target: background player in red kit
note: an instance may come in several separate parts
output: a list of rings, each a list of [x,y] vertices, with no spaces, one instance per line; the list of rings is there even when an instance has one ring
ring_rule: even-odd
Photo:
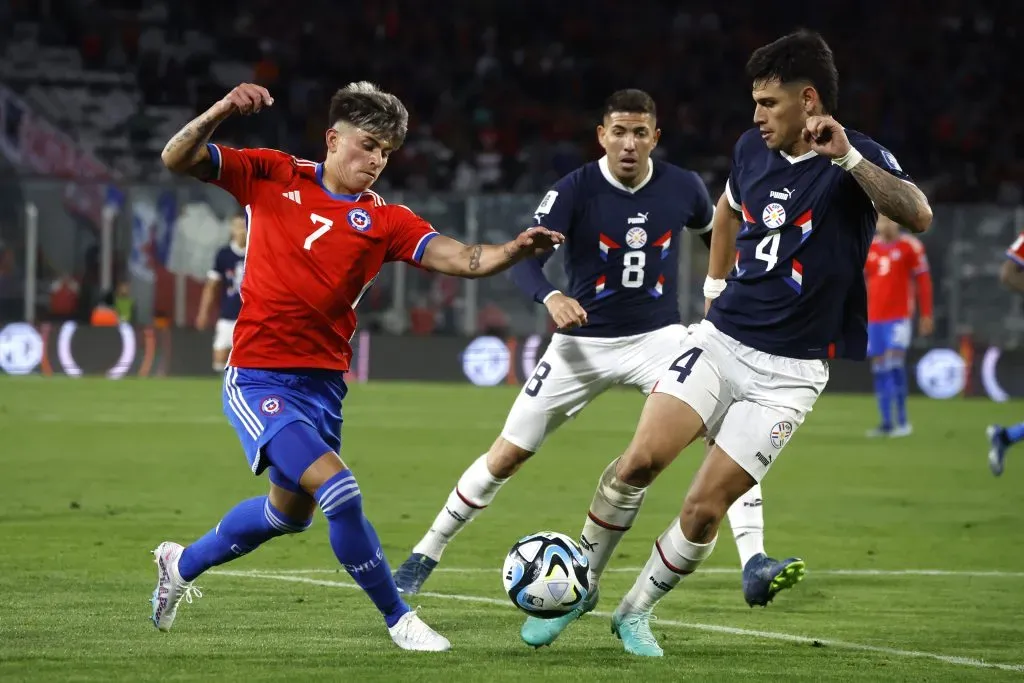
[[[543,228],[531,228],[504,245],[466,245],[440,234],[407,207],[389,204],[369,189],[386,165],[390,153],[404,143],[409,115],[399,98],[362,81],[339,90],[331,100],[324,161],[317,163],[269,149],[236,149],[207,143],[216,126],[234,113],[251,114],[274,104],[269,92],[258,85],[241,84],[167,142],[161,158],[170,170],[214,183],[231,193],[244,208],[249,234],[242,303],[224,383],[223,408],[239,436],[254,475],[268,470],[270,494],[238,503],[209,533],[187,547],[165,541],[154,551],[159,579],[152,599],[154,625],[169,630],[182,597],[192,600],[192,581],[205,570],[244,555],[274,537],[306,530],[318,505],[327,519],[330,542],[336,557],[382,613],[393,641],[405,650],[446,651],[451,643],[424,623],[400,598],[376,533],[364,515],[359,485],[340,457],[341,403],[347,390],[342,374],[349,369],[356,306],[387,261],[403,261],[438,272],[465,277],[479,277],[501,272],[522,258],[540,255],[562,241],[562,235]]]
[[[1004,472],[1006,452],[1011,446],[1024,440],[1024,422],[1019,422],[1010,426],[1003,426],[996,424],[989,425],[986,432],[990,447],[988,453],[988,460],[991,471],[996,476],[1000,476]],[[1020,294],[1024,294],[1024,232],[1021,232],[1016,239],[1005,252],[1005,259],[1000,270],[1000,282],[1006,287]]]
[[[907,381],[905,354],[911,340],[915,290],[919,320],[919,334],[926,337],[933,332],[933,288],[924,247],[916,237],[901,233],[900,225],[880,214],[865,266],[868,294],[868,355],[871,360],[875,390],[881,417],[880,425],[867,433],[871,437],[891,436],[896,437],[906,436],[913,432],[906,416]],[[896,414],[894,425],[892,411],[894,404]]]

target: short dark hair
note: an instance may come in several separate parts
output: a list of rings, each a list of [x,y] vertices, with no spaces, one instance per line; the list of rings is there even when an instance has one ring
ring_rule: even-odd
[[[343,121],[384,139],[395,149],[399,148],[403,143],[408,130],[408,111],[399,98],[393,94],[384,91],[374,84],[366,81],[352,83],[337,91],[331,99],[328,125],[333,127],[338,121]]]
[[[656,119],[656,106],[652,97],[645,91],[638,89],[623,89],[613,93],[606,99],[602,112],[602,118],[614,112],[637,113],[647,113]]]
[[[835,65],[832,51],[821,35],[813,31],[801,29],[754,50],[746,66],[746,74],[754,82],[778,80],[780,84],[807,82],[816,89],[826,114],[834,114],[838,107],[839,76]]]

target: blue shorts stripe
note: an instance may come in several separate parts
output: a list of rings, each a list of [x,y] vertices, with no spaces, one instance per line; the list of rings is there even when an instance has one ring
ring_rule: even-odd
[[[246,431],[253,440],[257,440],[264,429],[259,421],[247,411],[242,396],[241,391],[236,382],[237,374],[237,369],[229,366],[225,375],[225,389],[228,405]]]
[[[236,397],[236,402],[243,414],[247,416],[251,423],[256,427],[259,432],[263,432],[263,425],[259,418],[253,410],[245,400],[241,388],[237,385],[238,372],[238,368],[233,368],[232,384]]]

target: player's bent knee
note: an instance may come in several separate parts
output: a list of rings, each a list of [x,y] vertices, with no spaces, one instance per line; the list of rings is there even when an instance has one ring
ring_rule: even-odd
[[[715,537],[719,525],[728,510],[728,506],[713,498],[704,498],[687,494],[680,517],[682,531],[687,539],[699,543],[705,543]]]
[[[271,506],[289,520],[287,533],[298,533],[306,530],[312,525],[315,502],[310,496],[299,490],[294,490],[290,487],[282,487],[272,480],[268,499]]]
[[[616,474],[621,481],[637,487],[645,487],[650,485],[663,470],[667,467],[670,462],[668,458],[634,442],[630,444],[626,451],[620,459],[617,468]]]
[[[729,491],[701,482],[699,473],[684,500],[680,518],[682,527],[687,538],[699,543],[706,542],[715,536],[720,523],[727,513],[730,506],[734,500]]]
[[[490,449],[487,456],[487,466],[490,473],[495,477],[504,479],[512,476],[535,452],[523,448],[499,436]]]
[[[618,474],[621,479],[635,486],[647,486],[666,468],[672,463],[679,453],[697,438],[704,430],[703,421],[693,408],[673,395],[655,393],[648,397],[635,434],[628,448],[620,460]]]
[[[309,529],[313,521],[311,513],[306,513],[304,517],[301,513],[297,515],[293,512],[275,505],[274,500],[270,499],[264,510],[266,520],[280,535],[301,533]]]

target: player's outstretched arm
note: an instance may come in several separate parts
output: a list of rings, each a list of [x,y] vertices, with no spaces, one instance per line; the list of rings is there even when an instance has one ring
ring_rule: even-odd
[[[252,84],[243,83],[233,89],[223,98],[198,117],[192,120],[169,140],[162,152],[161,158],[165,166],[174,173],[185,174],[204,180],[211,179],[213,172],[213,163],[206,145],[217,126],[234,113],[240,113],[246,115],[259,112],[262,108],[273,104],[273,99],[265,88]]]
[[[710,250],[708,272],[708,280],[718,284],[705,285],[705,313],[709,309],[714,296],[708,296],[709,292],[708,288],[723,287],[725,279],[735,264],[736,242],[741,222],[739,214],[730,205],[727,195],[723,193],[718,201],[713,220],[710,241]]]
[[[899,179],[863,157],[861,153],[852,146],[842,126],[830,116],[811,116],[806,120],[804,136],[814,151],[830,158],[838,165],[849,172],[872,201],[879,212],[915,233],[923,233],[929,228],[932,221],[932,210],[923,192],[912,183]]]
[[[454,239],[441,235],[429,241],[419,264],[430,270],[459,277],[472,278],[486,277],[503,271],[524,258],[534,257],[551,250],[564,241],[564,235],[541,227],[533,227],[520,234],[513,240],[501,245],[466,245]]]

